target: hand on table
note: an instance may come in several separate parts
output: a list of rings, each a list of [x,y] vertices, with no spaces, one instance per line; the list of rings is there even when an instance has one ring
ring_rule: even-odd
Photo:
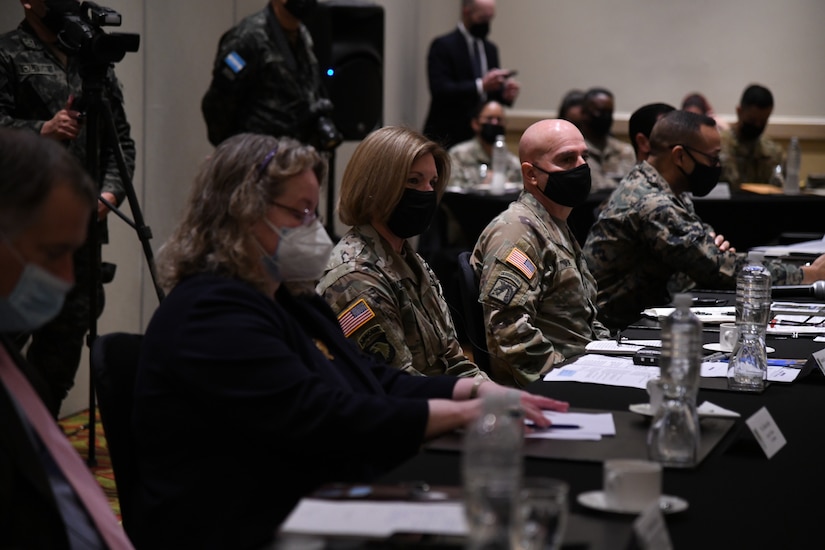
[[[479,398],[498,393],[515,391],[519,393],[520,402],[525,414],[525,418],[533,423],[540,428],[545,428],[551,425],[551,421],[543,415],[542,410],[552,410],[562,412],[566,412],[569,408],[569,403],[534,394],[521,390],[517,390],[500,385],[493,382],[484,382],[479,388],[478,392]]]

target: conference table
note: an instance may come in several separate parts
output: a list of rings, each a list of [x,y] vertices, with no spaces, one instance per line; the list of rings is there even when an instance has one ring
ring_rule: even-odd
[[[664,468],[662,493],[687,501],[687,509],[662,515],[674,549],[728,549],[733,548],[800,549],[825,547],[825,533],[820,522],[825,518],[825,428],[825,376],[812,355],[825,349],[811,334],[768,335],[767,344],[775,349],[770,358],[807,359],[793,383],[770,382],[762,393],[747,393],[728,390],[723,379],[702,378],[696,403],[707,401],[740,414],[736,419],[703,418],[699,421],[702,438],[700,463],[690,468]],[[569,520],[563,543],[563,550],[632,550],[641,547],[632,530],[636,515],[598,511],[584,506],[576,499],[581,493],[602,490],[604,459],[622,457],[645,458],[644,440],[651,418],[631,411],[629,406],[649,401],[645,389],[576,382],[549,382],[541,380],[528,385],[527,391],[570,402],[572,411],[613,413],[617,436],[597,441],[526,439],[524,449],[524,476],[561,478],[569,484]],[[427,443],[419,454],[374,482],[375,492],[392,491],[402,499],[414,488],[425,487],[449,491],[456,499],[461,489],[461,434],[456,432]],[[461,537],[402,533],[383,539],[335,538],[282,538],[279,549],[307,548],[345,549],[358,548],[462,548]],[[745,422],[761,408],[766,408],[787,443],[769,459]],[[653,340],[661,338],[660,324],[656,318],[644,317],[621,333],[630,339]],[[733,306],[736,294],[729,291],[695,291],[693,295]],[[708,344],[719,342],[718,324],[703,325],[703,341]]]
[[[811,338],[768,336],[768,344],[776,349],[772,357],[810,359],[794,383],[771,383],[762,393],[754,394],[704,387],[721,385],[701,383],[697,402],[708,401],[741,414],[697,466],[689,469],[664,469],[663,493],[687,500],[688,509],[664,517],[674,548],[825,548],[825,536],[820,523],[825,517],[825,428],[825,378],[810,354],[825,348],[825,344]],[[631,530],[635,516],[589,510],[576,501],[579,493],[602,489],[602,461],[595,450],[591,459],[548,458],[531,451],[537,445],[585,445],[590,442],[531,440],[525,442],[525,475],[562,478],[569,483],[571,520],[564,542],[564,549],[624,549],[637,547]],[[648,401],[645,390],[574,382],[537,382],[526,388],[532,392],[569,401],[573,410],[612,411],[617,423],[617,440],[625,429],[635,432],[635,439],[645,433],[651,419],[629,412],[629,405]],[[436,441],[407,463],[379,480],[385,484],[423,482],[432,485],[460,485],[460,452]],[[744,421],[765,406],[788,443],[769,460]],[[658,322],[644,319],[622,333],[635,339],[656,339],[660,337]],[[718,326],[706,325],[702,335],[706,343],[718,342]],[[734,294],[713,293],[720,296],[733,304]],[[627,449],[633,457],[639,449]]]
[[[695,198],[694,203],[697,214],[720,234],[724,235],[738,249],[743,251],[755,246],[776,243],[783,233],[825,234],[825,196],[811,194],[789,195],[767,195],[742,191],[734,194],[729,198]],[[463,233],[464,246],[471,249],[485,226],[519,196],[518,191],[496,196],[488,193],[447,191],[442,198],[441,205],[456,221]],[[568,220],[568,224],[579,243],[583,245],[590,228],[596,219],[598,206],[609,197],[610,191],[601,191],[590,195],[584,204],[574,208]]]

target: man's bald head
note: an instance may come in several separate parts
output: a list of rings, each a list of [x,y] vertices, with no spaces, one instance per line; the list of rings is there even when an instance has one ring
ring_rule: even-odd
[[[526,129],[519,142],[519,157],[521,162],[532,162],[554,152],[566,144],[580,141],[584,144],[584,138],[576,126],[567,120],[559,119],[549,119],[536,122]]]
[[[587,166],[571,174],[560,174],[564,172],[570,172],[586,164],[588,153],[587,145],[579,129],[569,121],[560,119],[549,119],[536,122],[526,129],[519,142],[519,155],[522,166],[523,188],[530,193],[556,218],[566,219],[574,205],[580,203],[583,193],[585,199],[590,188],[590,176]]]

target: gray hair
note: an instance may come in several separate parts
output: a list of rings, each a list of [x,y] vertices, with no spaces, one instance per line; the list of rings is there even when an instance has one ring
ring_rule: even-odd
[[[52,189],[59,185],[67,185],[93,209],[97,201],[97,191],[94,183],[75,157],[57,141],[43,137],[29,130],[21,129],[0,128],[0,233],[10,239],[37,221],[38,215]]]

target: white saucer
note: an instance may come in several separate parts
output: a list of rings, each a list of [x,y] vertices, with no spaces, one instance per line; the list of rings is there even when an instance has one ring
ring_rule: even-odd
[[[605,495],[603,491],[592,491],[579,494],[577,498],[578,503],[584,506],[595,510],[626,514],[639,514],[644,510],[621,508],[616,508],[608,506],[605,499]],[[678,497],[667,495],[661,495],[659,501],[659,505],[662,513],[667,514],[682,512],[688,508],[688,502]]]
[[[703,345],[703,348],[706,350],[718,352],[724,351],[721,348],[719,343],[708,343]],[[775,352],[775,349],[769,346],[766,346],[766,352],[771,353]]]
[[[701,418],[738,418],[740,415],[734,412],[721,412],[716,413],[699,410],[697,410],[698,416]],[[634,413],[646,416],[654,416],[649,403],[638,403],[629,405],[629,410]]]

